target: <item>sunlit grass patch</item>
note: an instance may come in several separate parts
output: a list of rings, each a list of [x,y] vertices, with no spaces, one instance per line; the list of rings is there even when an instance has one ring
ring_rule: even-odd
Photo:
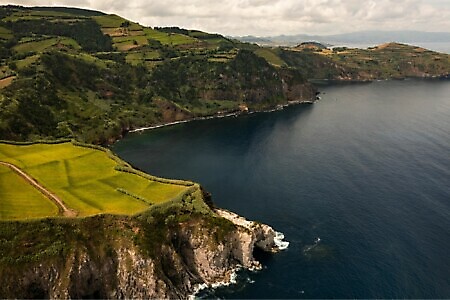
[[[39,191],[33,187],[24,179],[9,168],[5,166],[0,165],[0,220],[6,220],[29,219],[57,216],[59,211],[57,206]]]
[[[59,197],[69,209],[75,210],[80,217],[104,213],[132,215],[146,210],[152,205],[179,198],[188,191],[190,183],[160,179],[141,172],[133,171],[126,163],[115,157],[108,151],[80,145],[75,145],[69,142],[55,144],[38,143],[29,145],[16,145],[0,143],[0,161],[11,163],[18,167],[36,180],[41,185]],[[40,216],[44,214],[38,207],[36,212],[28,212],[27,207],[18,206],[22,210],[14,212],[14,207],[7,203],[12,203],[17,199],[24,199],[40,193],[23,179],[19,177],[21,185],[25,184],[27,188],[21,190],[22,194],[16,194],[10,191],[4,193],[4,197],[0,199],[0,207],[10,207],[4,215],[14,215],[17,219],[23,211],[24,220],[33,215]],[[17,180],[16,176],[5,175],[4,183]],[[29,210],[34,210],[36,206],[30,206]],[[117,166],[125,166],[124,171]],[[43,211],[48,211],[45,205]],[[46,203],[51,200],[44,199]]]

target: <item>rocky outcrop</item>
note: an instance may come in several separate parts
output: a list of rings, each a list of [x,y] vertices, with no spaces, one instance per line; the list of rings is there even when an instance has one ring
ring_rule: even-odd
[[[123,231],[119,236],[96,241],[91,244],[84,242],[74,245],[67,256],[41,260],[37,263],[26,263],[13,267],[0,268],[0,298],[56,298],[61,299],[78,298],[185,298],[196,291],[200,287],[214,286],[217,282],[229,282],[236,268],[260,269],[261,265],[253,256],[253,250],[257,247],[264,251],[275,252],[279,250],[275,240],[276,232],[269,226],[247,220],[229,211],[217,209],[210,214],[196,215],[183,221],[176,221],[173,225],[161,230],[164,240],[156,243],[156,248],[149,251],[143,245],[136,242],[147,228],[132,220],[116,222],[113,226]],[[112,227],[112,223],[98,223],[102,226]]]

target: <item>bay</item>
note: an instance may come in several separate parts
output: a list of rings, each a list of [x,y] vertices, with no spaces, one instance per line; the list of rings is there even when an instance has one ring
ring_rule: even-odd
[[[289,249],[274,255],[258,255],[265,268],[260,273],[240,272],[238,284],[202,293],[204,297],[231,298],[450,298],[450,81],[406,80],[368,83],[321,86],[321,100],[314,104],[293,106],[281,111],[229,118],[192,122],[131,135],[114,145],[113,151],[138,168],[157,176],[194,180],[200,183],[211,193],[216,204],[254,220],[269,224],[285,235],[290,244]]]

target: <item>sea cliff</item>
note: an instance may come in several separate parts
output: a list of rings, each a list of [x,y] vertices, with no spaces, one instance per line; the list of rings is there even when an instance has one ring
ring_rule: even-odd
[[[236,268],[260,269],[261,265],[253,256],[253,250],[257,248],[269,252],[275,252],[286,246],[277,241],[277,234],[270,226],[250,221],[230,212],[206,206],[203,198],[201,203],[192,203],[200,199],[157,208],[138,216],[132,217],[101,215],[83,219],[48,219],[37,221],[3,223],[0,232],[0,238],[3,242],[0,263],[0,298],[185,298],[202,288],[229,281]]]

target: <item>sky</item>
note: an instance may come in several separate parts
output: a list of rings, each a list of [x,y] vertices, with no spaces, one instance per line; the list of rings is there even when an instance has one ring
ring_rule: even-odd
[[[14,4],[28,6],[65,6],[87,8],[115,14],[147,26],[177,26],[185,28],[202,30],[208,32],[234,36],[252,35],[259,36],[271,36],[283,34],[289,35],[296,34],[318,34],[322,35],[344,33],[365,30],[409,30],[432,31],[450,31],[450,0],[226,0],[222,1],[204,0],[79,0],[18,0],[8,1],[0,0],[0,4]]]

